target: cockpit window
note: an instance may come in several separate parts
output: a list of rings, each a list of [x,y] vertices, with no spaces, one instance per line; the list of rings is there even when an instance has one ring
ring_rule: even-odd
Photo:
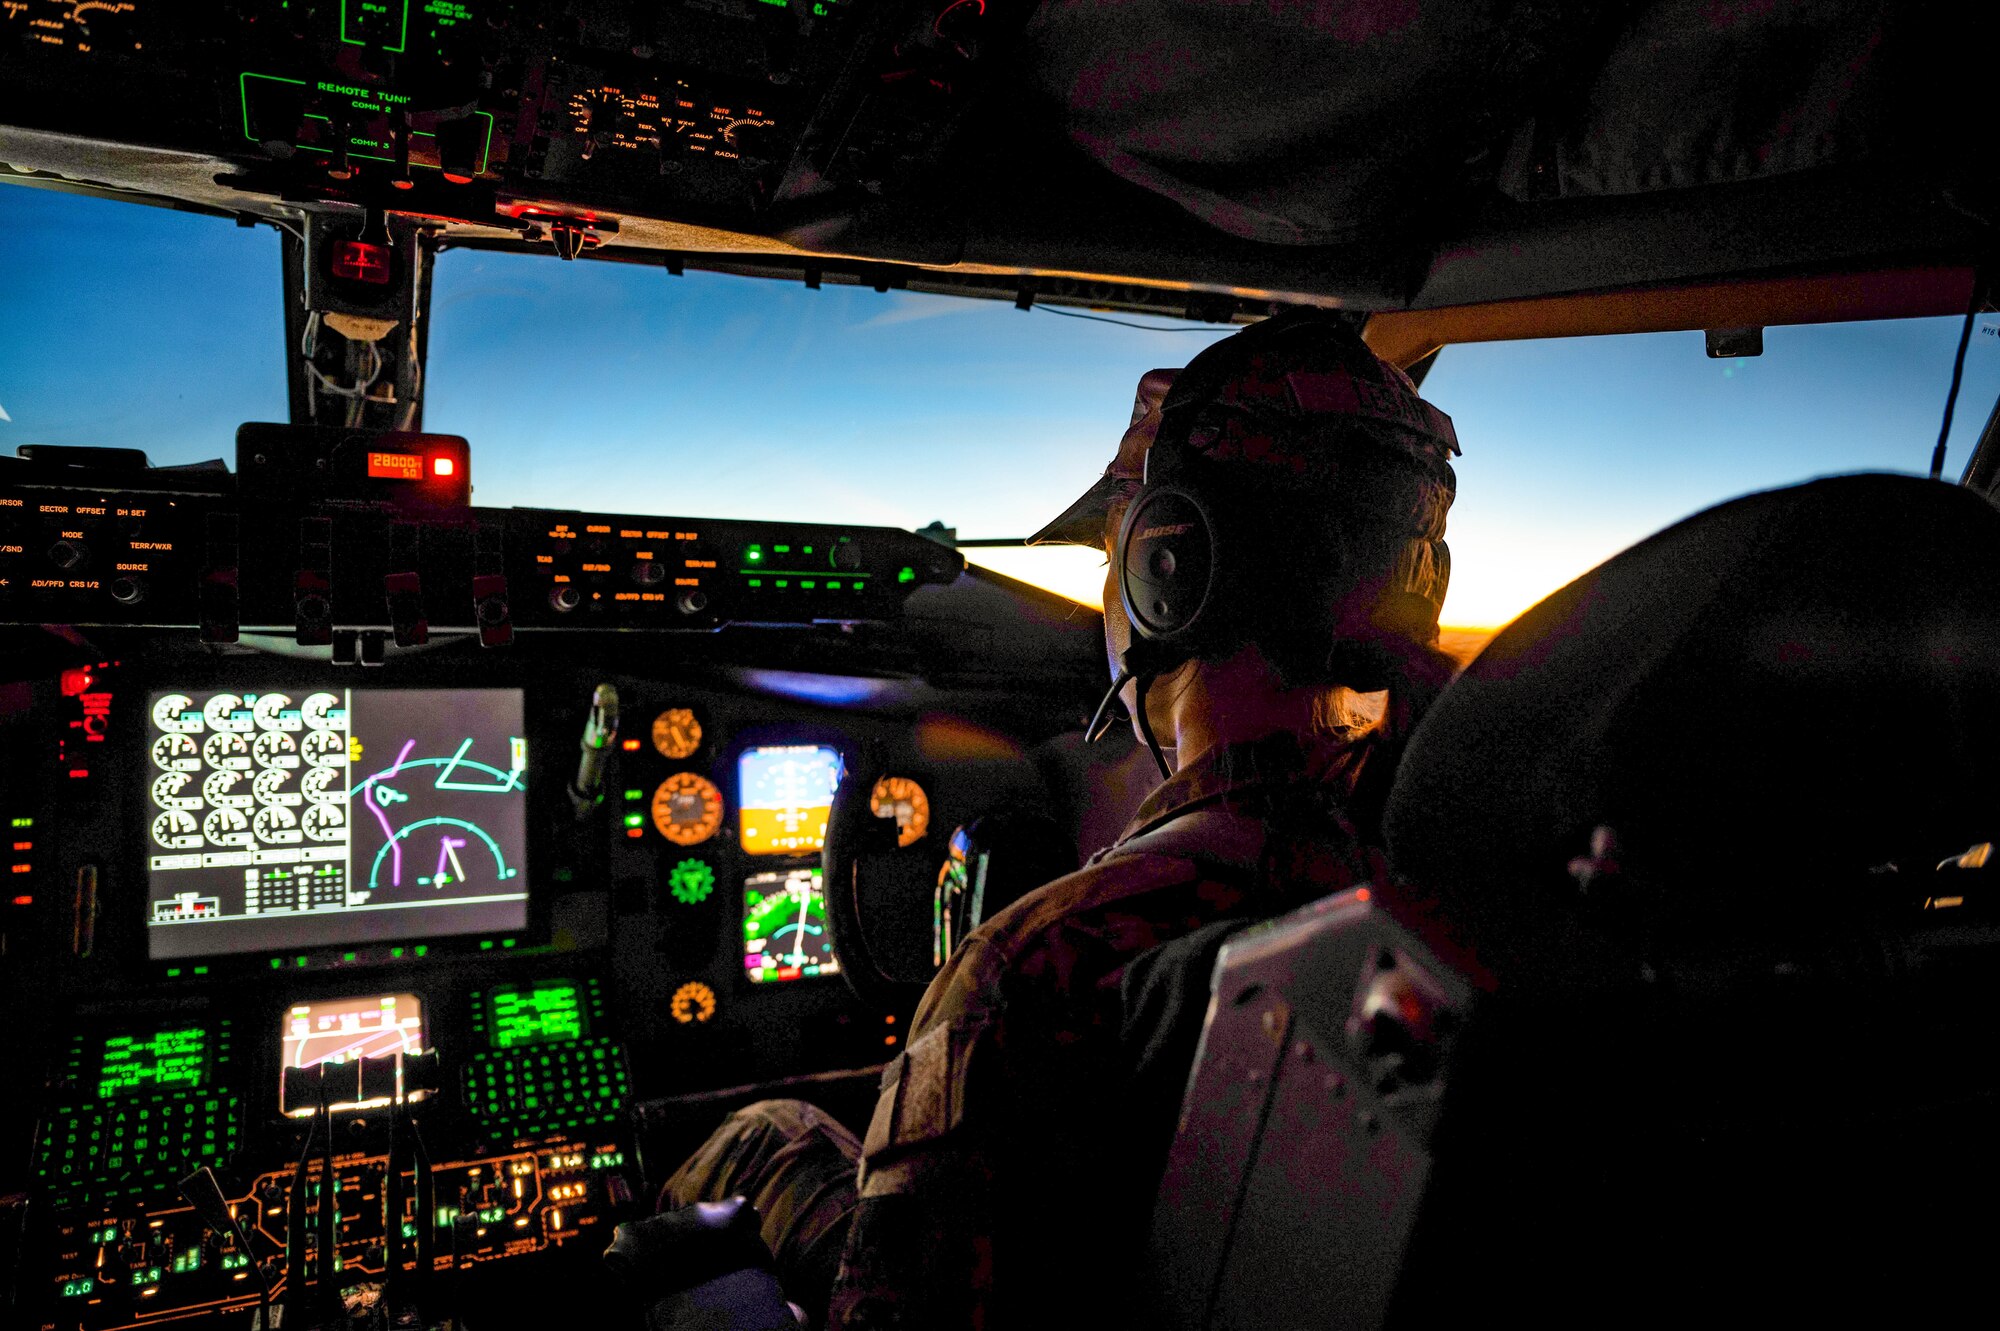
[[[448,249],[435,265],[425,426],[472,439],[477,503],[702,516],[949,527],[961,538],[1018,538],[1041,526],[1100,474],[1128,420],[1134,385],[1146,369],[1182,364],[1228,328],[830,284],[824,288],[663,267]],[[1759,358],[1709,360],[1700,332],[1452,346],[1440,355],[1423,393],[1454,418],[1464,449],[1449,534],[1455,565],[1445,624],[1490,629],[1622,547],[1706,506],[1746,492],[1854,469],[1923,472],[1934,442],[1961,321],[1947,318],[1768,329]],[[279,244],[269,228],[34,189],[0,188],[0,452],[26,442],[142,447],[161,464],[230,457],[237,423],[286,419]],[[973,548],[967,557],[1095,605],[1102,587],[1102,554],[1082,549]],[[1956,480],[2000,390],[2000,320],[1985,318],[1973,334],[1945,477]]]
[[[1443,620],[1459,626],[1497,627],[1550,592],[1648,534],[1725,499],[1830,474],[1859,471],[1928,472],[1963,320],[1935,318],[1769,328],[1761,357],[1710,360],[1702,332],[1685,332],[1463,345],[1446,348],[1424,385],[1424,395],[1452,416],[1465,451],[1455,463],[1460,482],[1448,529],[1454,568]],[[2000,390],[2000,321],[1987,317],[1974,329],[1943,476],[1957,481]]]
[[[28,188],[0,187],[0,453],[26,443],[143,448],[156,465],[231,458],[235,428],[243,421],[287,419],[279,236],[268,227],[241,228],[226,219]]]
[[[828,284],[821,287],[692,271],[672,277],[660,263],[554,262],[547,257],[462,250],[442,253],[435,268],[426,425],[474,440],[477,501],[720,517],[833,521],[917,528],[939,521],[963,538],[1022,537],[1038,529],[1102,473],[1130,416],[1134,387],[1146,369],[1180,364],[1234,328],[1117,314],[1118,322],[1001,302]],[[1075,549],[971,549],[967,557],[1095,603],[1102,586],[1102,555]]]

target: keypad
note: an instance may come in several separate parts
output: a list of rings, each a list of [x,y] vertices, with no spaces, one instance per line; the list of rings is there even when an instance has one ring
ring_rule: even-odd
[[[175,1181],[198,1166],[222,1164],[238,1149],[243,1115],[240,1099],[232,1093],[209,1091],[143,1097],[51,1111],[44,1123],[36,1150],[35,1181],[55,1205],[68,1206],[93,1201],[173,1192]]]
[[[517,1050],[484,1052],[474,1055],[466,1071],[466,1102],[492,1138],[614,1121],[627,1100],[629,1085],[622,1045],[606,1039],[589,1038],[565,1043],[540,1044]]]

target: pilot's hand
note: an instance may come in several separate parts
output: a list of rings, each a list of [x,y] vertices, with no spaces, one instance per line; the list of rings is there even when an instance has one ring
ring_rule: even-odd
[[[795,1331],[807,1321],[800,1309],[786,1301],[771,1268],[774,1261],[760,1234],[760,1216],[746,1198],[739,1196],[718,1202],[704,1202],[618,1226],[603,1259],[644,1304],[650,1331]]]

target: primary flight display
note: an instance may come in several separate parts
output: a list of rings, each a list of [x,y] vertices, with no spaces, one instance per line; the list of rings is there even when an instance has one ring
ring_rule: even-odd
[[[345,690],[297,692],[160,692],[149,697],[148,951],[156,959],[391,940],[521,928],[527,919],[526,846],[527,753],[521,690]]]

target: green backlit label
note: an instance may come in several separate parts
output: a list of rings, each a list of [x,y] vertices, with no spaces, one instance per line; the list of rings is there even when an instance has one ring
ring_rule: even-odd
[[[176,1086],[197,1086],[203,1083],[207,1061],[207,1031],[200,1026],[162,1031],[148,1036],[113,1036],[104,1041],[97,1092],[100,1099],[152,1089]]]
[[[581,988],[572,982],[554,982],[528,987],[496,989],[490,997],[490,1042],[494,1049],[508,1049],[530,1044],[578,1039],[589,1033]]]

